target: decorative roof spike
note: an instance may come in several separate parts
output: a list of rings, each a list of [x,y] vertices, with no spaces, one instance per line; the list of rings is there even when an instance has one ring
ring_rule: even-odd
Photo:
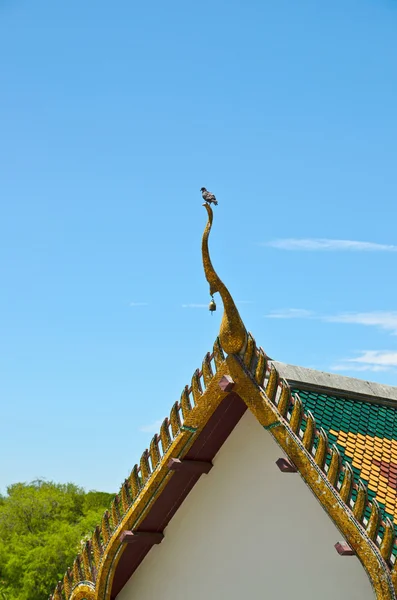
[[[149,463],[149,451],[146,449],[142,454],[140,461],[140,469],[143,483],[147,483],[146,482],[150,476],[151,472],[150,464]]]
[[[54,591],[53,598],[53,600],[63,600],[62,595],[62,585],[59,581]]]
[[[63,587],[65,594],[66,598],[68,599],[71,594],[73,586],[73,580],[72,573],[70,568],[68,568],[64,576],[63,583]]]
[[[111,535],[110,523],[109,512],[110,511],[106,510],[102,518],[101,527],[101,531],[104,545],[106,546],[108,542]]]
[[[171,410],[170,415],[170,420],[172,436],[174,437],[177,435],[181,428],[182,424],[180,419],[179,410],[179,403],[175,402]]]
[[[119,499],[118,495],[116,495],[111,505],[111,510],[113,529],[117,527],[121,519],[120,515],[119,506]]]
[[[367,501],[367,490],[363,482],[359,479],[358,486],[357,495],[353,509],[353,513],[356,519],[361,523],[363,518],[366,505]]]
[[[134,500],[139,495],[141,488],[141,480],[139,474],[138,465],[135,465],[132,470],[130,476],[130,483],[132,495]]]
[[[203,392],[200,380],[200,372],[197,368],[192,377],[191,385],[194,402],[196,404],[198,403],[201,396]]]
[[[73,565],[73,584],[76,585],[85,578],[84,577],[84,576],[81,563],[81,555],[79,554],[76,558]]]
[[[85,579],[88,581],[93,581],[93,577],[91,565],[91,546],[89,541],[87,541],[84,546],[82,552],[82,556],[84,568]]]
[[[98,570],[103,550],[100,534],[100,527],[96,526],[92,536],[91,541],[94,559],[95,566]]]
[[[244,351],[247,341],[247,332],[231,295],[226,287],[220,279],[214,269],[210,257],[208,245],[208,240],[212,225],[213,219],[213,212],[211,206],[206,203],[204,205],[208,214],[208,221],[202,239],[202,254],[205,276],[210,286],[210,294],[212,297],[214,293],[219,292],[223,302],[224,310],[219,333],[220,342],[223,349],[227,354],[239,354]]]
[[[367,534],[370,539],[375,540],[377,535],[380,523],[381,518],[379,505],[375,498],[372,501],[372,507],[366,530]]]
[[[172,442],[170,433],[169,428],[169,422],[168,418],[165,418],[161,426],[160,431],[160,437],[162,448],[163,454],[165,453]]]
[[[122,516],[124,516],[129,506],[129,502],[128,495],[126,487],[126,480],[125,480],[122,485],[119,494],[120,494],[121,502],[121,508]]]
[[[251,370],[251,367],[252,359],[254,355],[256,347],[255,342],[253,336],[249,333],[248,333],[246,349],[245,348],[244,359],[244,363],[248,369],[249,370]]]
[[[322,469],[324,468],[325,459],[327,454],[328,448],[328,440],[327,435],[324,429],[320,427],[318,438],[318,443],[315,454],[314,458],[317,465]]]
[[[265,390],[268,397],[271,402],[274,403],[276,398],[277,390],[279,382],[279,376],[277,371],[273,365],[271,365],[269,378]],[[287,395],[288,403],[290,403],[291,399],[291,393],[288,385],[286,383],[283,389]],[[280,400],[281,402],[281,397]]]
[[[291,414],[289,425],[293,432],[297,434],[299,430],[302,419],[303,411],[303,406],[299,396],[295,394],[295,400]]]
[[[388,516],[385,520],[385,529],[382,541],[380,547],[380,551],[382,556],[385,560],[389,560],[392,550],[395,538],[394,527],[393,523]]]
[[[345,504],[349,505],[350,500],[353,488],[354,477],[352,469],[349,463],[345,463],[344,468],[344,475],[342,483],[340,490],[340,495],[342,499]]]
[[[291,392],[289,386],[287,382],[283,381],[279,398],[277,406],[278,410],[283,417],[286,417],[287,412],[291,402]],[[270,374],[266,388],[266,392],[269,397],[270,392],[273,398],[274,398],[276,394],[278,383],[278,376],[276,371],[273,365],[272,365],[270,370]]]
[[[157,467],[161,460],[161,456],[159,448],[159,438],[157,434],[155,434],[151,441],[150,446],[150,455],[152,467],[153,470]]]
[[[312,451],[313,444],[314,442],[316,425],[314,417],[310,411],[307,411],[306,428],[302,440],[302,442],[306,450],[310,452]]]
[[[185,386],[184,390],[182,392],[180,402],[182,410],[183,420],[185,421],[192,408],[189,396],[189,390],[188,386]]]
[[[395,561],[391,570],[391,578],[394,589],[397,589],[397,561]]]
[[[215,365],[217,370],[220,368],[225,359],[225,357],[218,337],[215,341],[213,348],[213,353]]]
[[[204,382],[204,383],[207,388],[209,384],[213,377],[213,374],[211,364],[211,358],[210,353],[207,353],[203,361],[202,366],[202,370]]]
[[[327,474],[328,479],[332,486],[335,487],[338,480],[341,468],[341,457],[337,447],[334,443],[331,448],[331,458],[328,469]]]
[[[258,384],[262,386],[264,381],[265,376],[267,367],[267,358],[263,349],[260,347],[258,351],[258,355],[256,368],[255,373],[255,378]]]

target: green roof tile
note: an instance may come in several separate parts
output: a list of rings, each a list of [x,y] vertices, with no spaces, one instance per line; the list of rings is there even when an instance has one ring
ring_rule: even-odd
[[[305,411],[311,411],[316,421],[317,427],[323,427],[328,434],[330,444],[336,444],[344,461],[348,461],[352,466],[355,479],[361,478],[368,486],[368,495],[370,499],[377,498],[383,512],[383,516],[388,515],[393,517],[397,523],[397,492],[393,480],[388,478],[387,464],[393,463],[397,465],[397,408],[364,401],[302,390],[294,388],[292,393],[298,393],[303,404]],[[368,467],[363,471],[363,456]],[[379,460],[382,464],[382,474],[379,465]]]

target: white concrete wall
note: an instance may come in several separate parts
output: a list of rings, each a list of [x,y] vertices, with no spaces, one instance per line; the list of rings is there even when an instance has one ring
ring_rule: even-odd
[[[334,548],[334,544],[343,538],[298,474],[281,473],[274,462],[283,455],[270,434],[263,429],[248,410],[214,460],[214,467],[209,474],[203,476],[184,502],[166,529],[164,542],[153,548],[119,594],[116,600],[264,600],[336,600],[369,600],[375,597],[366,573],[356,557],[340,557]]]

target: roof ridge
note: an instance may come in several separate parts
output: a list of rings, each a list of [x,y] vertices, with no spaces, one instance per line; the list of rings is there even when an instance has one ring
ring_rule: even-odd
[[[221,366],[225,364],[225,354],[243,354],[247,348],[247,332],[231,294],[214,269],[210,256],[208,243],[213,221],[213,212],[209,203],[203,204],[209,216],[202,237],[202,258],[205,276],[210,286],[211,297],[218,291],[222,299],[224,309],[218,337],[214,345],[212,354],[207,353],[202,364],[202,371],[196,370],[192,379],[191,386],[185,386],[179,402],[174,403],[169,417],[163,421],[159,434],[155,434],[148,449],[143,452],[139,464],[134,466],[129,477],[125,480],[111,504],[110,511],[105,511],[101,524],[96,527],[90,539],[86,541],[80,554],[76,557],[72,569],[68,569],[64,576],[63,581],[58,583],[50,600],[69,600],[72,596],[76,600],[80,594],[72,594],[76,587],[85,584],[83,596],[89,600],[94,597],[96,580],[111,540],[117,534],[121,524],[138,499],[150,485],[158,468],[168,451],[183,429],[183,425],[192,409],[199,401],[205,389]],[[215,310],[217,306],[213,302],[210,310]]]
[[[250,357],[245,356],[243,362],[245,367],[265,394],[268,401],[273,405],[280,417],[280,421],[275,421],[266,427],[275,438],[275,427],[283,424],[288,427],[290,436],[314,464],[318,473],[332,488],[334,493],[347,512],[356,522],[368,540],[379,552],[386,564],[393,580],[394,587],[397,587],[397,555],[396,526],[392,518],[388,517],[382,521],[379,505],[376,499],[368,501],[367,486],[359,477],[355,483],[352,469],[348,461],[342,461],[338,448],[334,443],[330,448],[328,435],[322,427],[317,428],[315,419],[310,411],[305,412],[298,393],[293,394],[287,380],[280,377],[274,361],[268,360],[262,377],[258,374],[258,363],[263,361],[264,350],[256,348],[253,336],[249,334]],[[303,473],[298,469],[302,476],[306,479]],[[369,513],[368,519],[364,513]]]
[[[276,365],[255,342],[253,336],[247,332],[231,295],[213,268],[208,250],[208,240],[212,225],[213,213],[210,205],[204,204],[209,218],[202,238],[202,251],[205,276],[210,286],[210,294],[220,292],[224,309],[219,335],[214,345],[212,354],[206,353],[201,370],[195,369],[190,386],[184,386],[180,400],[172,406],[169,418],[164,419],[159,433],[155,435],[117,494],[110,507],[76,558],[72,568],[67,570],[62,581],[58,583],[50,600],[103,600],[109,597],[112,580],[112,568],[116,569],[123,552],[120,537],[123,531],[138,527],[173,475],[167,466],[171,457],[183,458],[205,425],[212,413],[227,394],[219,384],[223,376],[231,374],[236,380],[235,395],[243,401],[296,465],[301,475],[362,561],[380,598],[387,600],[395,599],[397,586],[397,563],[394,553],[397,549],[394,522],[388,517],[382,521],[380,508],[376,500],[369,501],[366,486],[360,478],[355,483],[352,469],[347,461],[343,461],[336,445],[330,447],[328,435],[322,427],[318,428],[311,412],[305,412],[298,394],[293,394],[287,380],[280,377]]]
[[[338,396],[344,396],[362,401],[374,402],[392,406],[397,406],[397,386],[392,386],[379,383],[338,374],[287,363],[279,361],[272,361],[282,377],[286,379],[292,387],[298,387],[309,391],[314,390]]]
[[[74,561],[73,568],[67,570],[62,582],[58,583],[50,600],[95,600],[102,597],[104,572],[113,560],[117,560],[117,541],[122,531],[131,527],[131,516],[142,502],[147,507],[153,497],[153,486],[161,493],[164,483],[158,481],[159,472],[178,448],[179,456],[183,455],[192,439],[198,432],[189,418],[194,411],[203,412],[205,403],[203,397],[214,379],[230,371],[230,360],[237,360],[243,370],[272,408],[273,418],[264,426],[279,443],[278,432],[282,429],[287,430],[289,442],[286,448],[280,444],[291,460],[304,455],[310,462],[309,471],[297,465],[300,475],[313,490],[310,479],[315,474],[315,486],[319,486],[319,476],[332,494],[335,501],[330,506],[317,494],[318,499],[350,543],[355,544],[348,536],[349,523],[353,523],[361,541],[365,540],[371,555],[378,556],[378,562],[387,566],[388,579],[397,587],[397,572],[395,526],[391,518],[381,519],[381,511],[376,500],[368,501],[366,484],[359,478],[355,483],[353,472],[348,461],[342,461],[338,448],[334,443],[330,448],[328,435],[323,428],[317,428],[315,420],[310,411],[305,412],[298,394],[293,394],[287,381],[279,376],[278,370],[262,349],[257,347],[254,338],[248,332],[246,348],[243,354],[225,357],[218,337],[215,342],[212,354],[207,353],[202,364],[202,369],[194,372],[191,384],[183,389],[180,401],[174,403],[169,417],[164,420],[159,434],[154,436],[148,449],[143,452],[140,462],[134,466],[112,503],[110,512],[105,510],[101,525],[96,527],[92,535]],[[339,526],[336,512],[342,510],[346,518],[343,528]],[[134,523],[142,519],[142,511],[135,518]]]

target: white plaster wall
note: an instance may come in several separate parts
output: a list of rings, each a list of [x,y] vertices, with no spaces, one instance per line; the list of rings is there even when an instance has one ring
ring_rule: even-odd
[[[208,475],[204,475],[186,499],[166,529],[163,543],[153,548],[119,594],[116,600],[264,600],[336,600],[373,600],[375,596],[366,573],[356,557],[340,557],[334,548],[334,544],[343,538],[298,474],[281,473],[274,462],[283,454],[269,433],[262,428],[248,410],[213,461],[215,466]]]

